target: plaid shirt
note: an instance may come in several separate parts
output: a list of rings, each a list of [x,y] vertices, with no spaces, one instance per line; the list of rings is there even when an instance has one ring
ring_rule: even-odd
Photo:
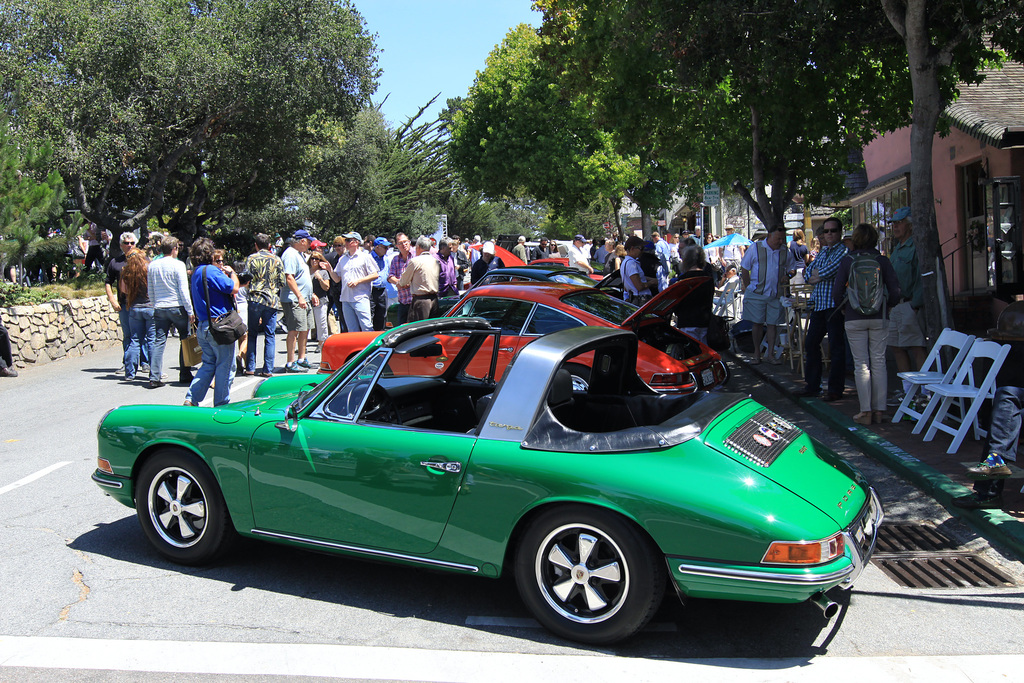
[[[805,279],[815,274],[822,278],[813,288],[811,299],[815,311],[822,311],[834,307],[833,296],[833,287],[835,275],[843,258],[847,255],[847,248],[841,241],[830,247],[823,247],[805,271]]]
[[[403,258],[400,252],[393,257],[389,269],[388,276],[392,277],[400,278],[409,263],[410,258]],[[408,304],[412,303],[412,293],[409,287],[397,288],[399,303]]]

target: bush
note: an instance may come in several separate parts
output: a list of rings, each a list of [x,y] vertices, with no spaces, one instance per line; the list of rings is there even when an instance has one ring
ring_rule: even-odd
[[[26,288],[14,283],[6,281],[0,281],[0,307],[8,307],[20,305],[33,305],[59,299],[74,299],[98,296],[105,293],[104,282],[104,276],[97,274],[82,275],[65,283],[35,286]]]

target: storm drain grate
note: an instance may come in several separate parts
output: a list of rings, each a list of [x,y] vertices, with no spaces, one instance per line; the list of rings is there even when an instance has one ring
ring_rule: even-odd
[[[872,562],[891,578],[902,586],[912,588],[1010,587],[1015,585],[1011,579],[982,559],[974,555],[954,553],[936,553],[902,557],[873,557]]]
[[[928,524],[894,524],[884,524],[879,528],[875,551],[871,562],[902,587],[916,588],[1011,587],[1015,585],[1012,579],[975,554],[957,551],[959,544]]]
[[[910,552],[928,552],[953,550],[959,547],[958,543],[946,536],[930,525],[920,524],[883,524],[879,530],[876,545],[876,552],[883,553]]]

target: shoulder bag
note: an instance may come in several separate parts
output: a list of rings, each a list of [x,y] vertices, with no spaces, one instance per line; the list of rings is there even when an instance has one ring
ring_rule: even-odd
[[[226,313],[215,318],[210,313],[210,298],[207,281],[207,272],[205,268],[210,267],[205,265],[202,275],[206,308],[209,319],[210,332],[216,342],[221,345],[232,344],[246,334],[247,328],[236,309],[232,299],[232,309]]]

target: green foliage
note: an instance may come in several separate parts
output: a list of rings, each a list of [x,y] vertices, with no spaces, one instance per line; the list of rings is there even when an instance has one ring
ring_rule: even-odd
[[[653,148],[659,150],[657,160],[689,160],[687,183],[692,197],[704,182],[714,180],[743,194],[757,216],[767,225],[781,224],[783,211],[798,191],[813,201],[827,194],[843,194],[841,170],[848,167],[849,148],[860,146],[878,132],[905,123],[910,103],[909,81],[898,66],[898,47],[885,38],[877,7],[837,0],[632,0],[621,2],[588,2],[584,0],[544,0],[539,3],[546,15],[542,32],[551,38],[546,57],[566,66],[561,83],[591,100],[598,120],[615,131],[622,154]]]
[[[67,237],[48,238],[45,224],[60,208],[64,193],[64,184],[60,175],[51,165],[51,149],[48,143],[38,144],[17,139],[13,134],[7,116],[0,116],[0,261],[24,266],[26,260],[43,251],[58,249],[62,251],[67,247]]]
[[[347,0],[206,0],[198,3],[187,0],[15,0],[0,7],[0,38],[7,47],[0,56],[0,77],[7,92],[21,81],[24,101],[15,103],[19,124],[39,137],[54,139],[56,158],[85,216],[115,233],[145,227],[150,217],[188,241],[211,225],[229,222],[237,206],[261,206],[279,198],[286,187],[298,180],[311,120],[317,117],[346,122],[370,99],[378,75],[373,40],[365,31],[361,17]]]
[[[553,64],[541,59],[542,38],[528,25],[520,25],[512,30],[488,58],[485,70],[479,73],[466,99],[449,102],[452,130],[451,159],[470,189],[498,199],[529,194],[547,203],[557,212],[571,213],[600,196],[619,198],[629,188],[644,185],[640,155],[626,157],[616,153],[612,134],[596,126],[584,98],[566,98],[557,84],[558,73]]]
[[[26,287],[7,281],[0,280],[0,307],[8,307],[22,305],[32,305],[60,299],[76,299],[93,297],[102,295],[105,291],[104,284],[104,276],[96,274],[89,276],[82,276],[64,284]]]

